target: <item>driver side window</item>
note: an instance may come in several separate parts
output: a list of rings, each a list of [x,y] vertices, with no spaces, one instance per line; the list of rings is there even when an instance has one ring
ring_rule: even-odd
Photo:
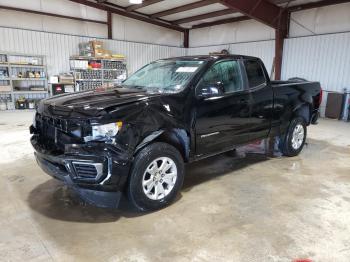
[[[239,62],[231,60],[233,61],[224,61],[214,64],[205,74],[199,84],[198,88],[206,88],[215,86],[221,88],[224,93],[230,93],[243,90],[243,82],[241,76]]]

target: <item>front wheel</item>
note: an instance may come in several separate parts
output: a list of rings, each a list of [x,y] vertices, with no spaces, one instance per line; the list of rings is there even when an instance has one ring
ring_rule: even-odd
[[[295,156],[299,154],[302,150],[304,146],[306,139],[307,131],[306,124],[304,119],[300,117],[297,117],[292,120],[289,127],[284,139],[282,147],[282,151],[283,155],[288,156]]]
[[[146,146],[136,156],[132,167],[128,185],[128,197],[132,204],[140,211],[148,211],[160,209],[170,204],[175,198],[182,186],[184,177],[184,163],[181,155],[176,148],[168,144],[159,142]]]

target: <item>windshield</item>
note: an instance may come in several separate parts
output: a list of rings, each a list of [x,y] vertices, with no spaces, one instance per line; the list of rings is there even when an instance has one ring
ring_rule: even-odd
[[[139,88],[146,90],[147,92],[168,93],[175,93],[183,90],[186,85],[192,77],[199,69],[204,63],[204,61],[186,61],[180,60],[176,61],[172,60],[159,60],[148,65],[144,67],[132,75],[127,79],[123,82],[123,86],[127,86]]]

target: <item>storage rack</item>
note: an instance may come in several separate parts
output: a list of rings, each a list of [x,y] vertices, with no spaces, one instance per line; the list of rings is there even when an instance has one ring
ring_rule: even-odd
[[[72,56],[70,59],[70,66],[71,70],[74,74],[75,87],[76,91],[92,90],[102,86],[112,86],[120,84],[127,76],[127,71],[125,59],[119,58],[121,59],[114,58],[110,59],[93,57]],[[91,68],[91,65],[96,63],[100,65],[98,68]]]
[[[34,102],[44,98],[48,97],[47,71],[45,63],[45,56],[39,55],[14,53],[0,52],[0,72],[6,74],[0,74],[0,103],[5,110],[4,104],[6,104],[6,109],[11,110],[16,108],[16,103],[17,99],[22,97],[27,100],[31,100],[31,107],[33,107]],[[36,78],[34,75],[38,73]],[[34,90],[36,89],[44,89],[42,90]]]

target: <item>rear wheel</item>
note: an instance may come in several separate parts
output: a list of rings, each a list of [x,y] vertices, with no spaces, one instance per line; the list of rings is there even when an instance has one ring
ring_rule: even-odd
[[[287,156],[295,156],[299,154],[302,150],[304,146],[306,138],[307,132],[306,124],[304,119],[300,117],[297,117],[292,120],[289,127],[284,139],[282,147],[282,153]]]
[[[130,201],[138,210],[143,211],[157,210],[170,204],[175,199],[177,194],[182,187],[184,175],[184,165],[182,157],[178,150],[174,147],[166,143],[156,142],[144,148],[136,155],[129,179],[128,190],[128,196]]]

